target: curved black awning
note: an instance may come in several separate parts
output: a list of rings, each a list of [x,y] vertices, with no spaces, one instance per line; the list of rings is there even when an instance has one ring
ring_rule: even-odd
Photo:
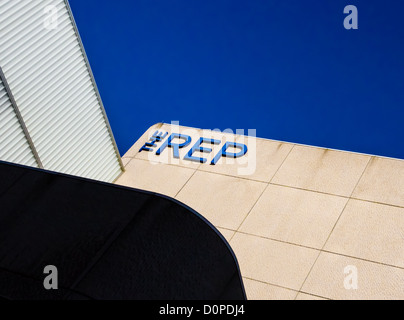
[[[171,198],[154,193],[31,168],[0,161],[0,297],[7,299],[242,299],[246,298],[237,262],[234,254],[226,241],[211,224],[192,209]],[[47,291],[42,284],[46,276],[43,272],[46,265],[57,266],[59,289]]]

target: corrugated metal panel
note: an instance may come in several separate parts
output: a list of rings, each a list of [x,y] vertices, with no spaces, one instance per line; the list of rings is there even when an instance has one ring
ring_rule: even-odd
[[[37,167],[38,166],[33,153],[19,121],[4,85],[4,84],[0,78],[0,160],[12,162],[25,165]]]
[[[106,181],[114,181],[121,172],[121,162],[101,101],[67,2],[60,0],[0,0],[0,63],[27,128],[44,167],[51,170]],[[57,26],[54,30],[45,27],[51,12],[48,7],[53,5],[57,13]]]

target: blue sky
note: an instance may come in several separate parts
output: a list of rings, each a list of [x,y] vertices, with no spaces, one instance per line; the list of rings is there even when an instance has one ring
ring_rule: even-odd
[[[256,129],[259,137],[399,158],[404,159],[404,18],[404,2],[395,0],[340,1],[284,0],[243,0],[176,0],[69,0],[120,151],[122,156],[148,127],[157,122],[179,121],[181,125],[211,129]],[[343,9],[347,4],[358,6],[359,30],[345,30]]]

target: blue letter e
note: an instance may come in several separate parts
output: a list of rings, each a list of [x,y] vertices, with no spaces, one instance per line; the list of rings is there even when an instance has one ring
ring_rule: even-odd
[[[242,156],[246,154],[247,152],[247,146],[243,144],[234,142],[226,142],[223,147],[221,151],[215,156],[211,162],[212,165],[215,165],[222,156],[224,157],[237,158]],[[228,147],[238,148],[241,150],[237,153],[229,152],[227,152]]]

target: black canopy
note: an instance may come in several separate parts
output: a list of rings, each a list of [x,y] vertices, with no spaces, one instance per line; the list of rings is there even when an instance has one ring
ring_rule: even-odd
[[[0,161],[0,297],[4,299],[245,299],[245,294],[237,262],[234,254],[226,241],[211,224],[192,209],[173,199],[154,193],[31,168]],[[58,271],[58,290],[45,290],[43,283],[45,278],[44,269],[46,265],[55,265]]]

